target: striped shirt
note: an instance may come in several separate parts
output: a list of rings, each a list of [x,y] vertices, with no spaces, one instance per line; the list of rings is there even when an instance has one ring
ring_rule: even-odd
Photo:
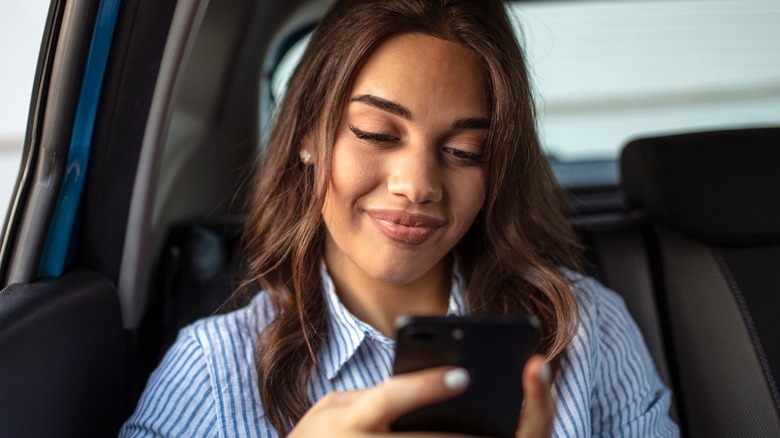
[[[256,341],[260,332],[274,317],[274,311],[267,294],[260,292],[248,306],[231,313],[205,318],[185,328],[150,378],[135,412],[119,432],[122,437],[156,436],[197,437],[272,437],[278,436],[265,417],[257,386],[258,378],[254,363]],[[635,324],[618,296],[591,278],[572,273],[571,277],[579,304],[581,317],[579,327],[561,362],[553,384],[553,395],[556,405],[554,437],[618,436],[622,437],[679,436],[678,427],[669,419],[670,392],[659,379],[648,351]],[[376,385],[387,379],[391,372],[395,342],[351,314],[338,299],[329,276],[323,267],[324,286],[329,316],[329,331],[318,354],[324,375],[312,369],[308,389],[313,403],[331,391],[344,391]],[[463,279],[454,274],[448,315],[468,314]]]

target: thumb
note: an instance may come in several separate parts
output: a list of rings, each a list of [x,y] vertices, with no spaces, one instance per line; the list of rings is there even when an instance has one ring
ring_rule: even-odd
[[[520,427],[517,434],[517,438],[548,437],[552,435],[554,412],[554,404],[551,393],[550,370],[544,358],[538,354],[527,361],[523,374],[523,385],[525,401],[525,405],[521,412]]]
[[[470,378],[466,369],[458,368],[444,367],[409,373],[395,376],[380,385],[365,391],[358,405],[352,412],[355,424],[368,430],[381,431],[388,430],[391,422],[399,416],[421,407],[453,397],[463,392],[469,386]]]

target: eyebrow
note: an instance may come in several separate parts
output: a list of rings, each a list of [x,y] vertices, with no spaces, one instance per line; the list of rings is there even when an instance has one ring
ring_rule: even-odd
[[[353,102],[360,102],[399,116],[405,118],[403,119],[411,120],[411,112],[406,108],[394,102],[369,94],[364,94],[351,97],[348,101]]]
[[[484,129],[486,130],[490,128],[490,118],[466,118],[464,119],[460,119],[455,121],[452,126],[453,129]]]
[[[401,105],[386,99],[370,94],[363,94],[351,97],[348,102],[359,102],[399,116],[407,120],[412,120],[411,112],[408,109]],[[490,118],[467,118],[456,120],[452,125],[452,129],[489,129],[490,125]]]

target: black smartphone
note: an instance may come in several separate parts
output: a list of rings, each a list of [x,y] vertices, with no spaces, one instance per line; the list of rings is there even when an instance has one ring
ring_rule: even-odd
[[[450,432],[489,437],[510,438],[515,436],[523,400],[522,381],[522,371],[527,360],[537,350],[539,339],[539,325],[537,319],[527,316],[502,316],[428,317],[408,316],[399,318],[396,322],[397,337],[393,374],[400,374],[434,367],[451,365],[465,368],[470,374],[471,384],[463,394],[448,400],[424,407],[400,417],[390,425],[392,429],[398,431],[429,431]]]

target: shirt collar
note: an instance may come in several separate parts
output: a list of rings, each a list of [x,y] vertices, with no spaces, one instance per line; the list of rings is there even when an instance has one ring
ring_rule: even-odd
[[[466,300],[466,291],[465,282],[458,268],[458,264],[456,262],[453,270],[452,285],[447,316],[465,316],[469,314],[468,306]]]
[[[337,296],[333,282],[327,271],[324,261],[321,266],[321,272],[328,315],[328,333],[325,340],[318,353],[319,362],[328,380],[333,380],[339,372],[355,353],[361,344],[368,338],[373,341],[385,345],[389,348],[394,348],[395,341],[386,337],[373,327],[354,316],[343,304]],[[447,316],[463,316],[469,314],[465,298],[465,283],[457,268],[453,272],[452,285]]]

